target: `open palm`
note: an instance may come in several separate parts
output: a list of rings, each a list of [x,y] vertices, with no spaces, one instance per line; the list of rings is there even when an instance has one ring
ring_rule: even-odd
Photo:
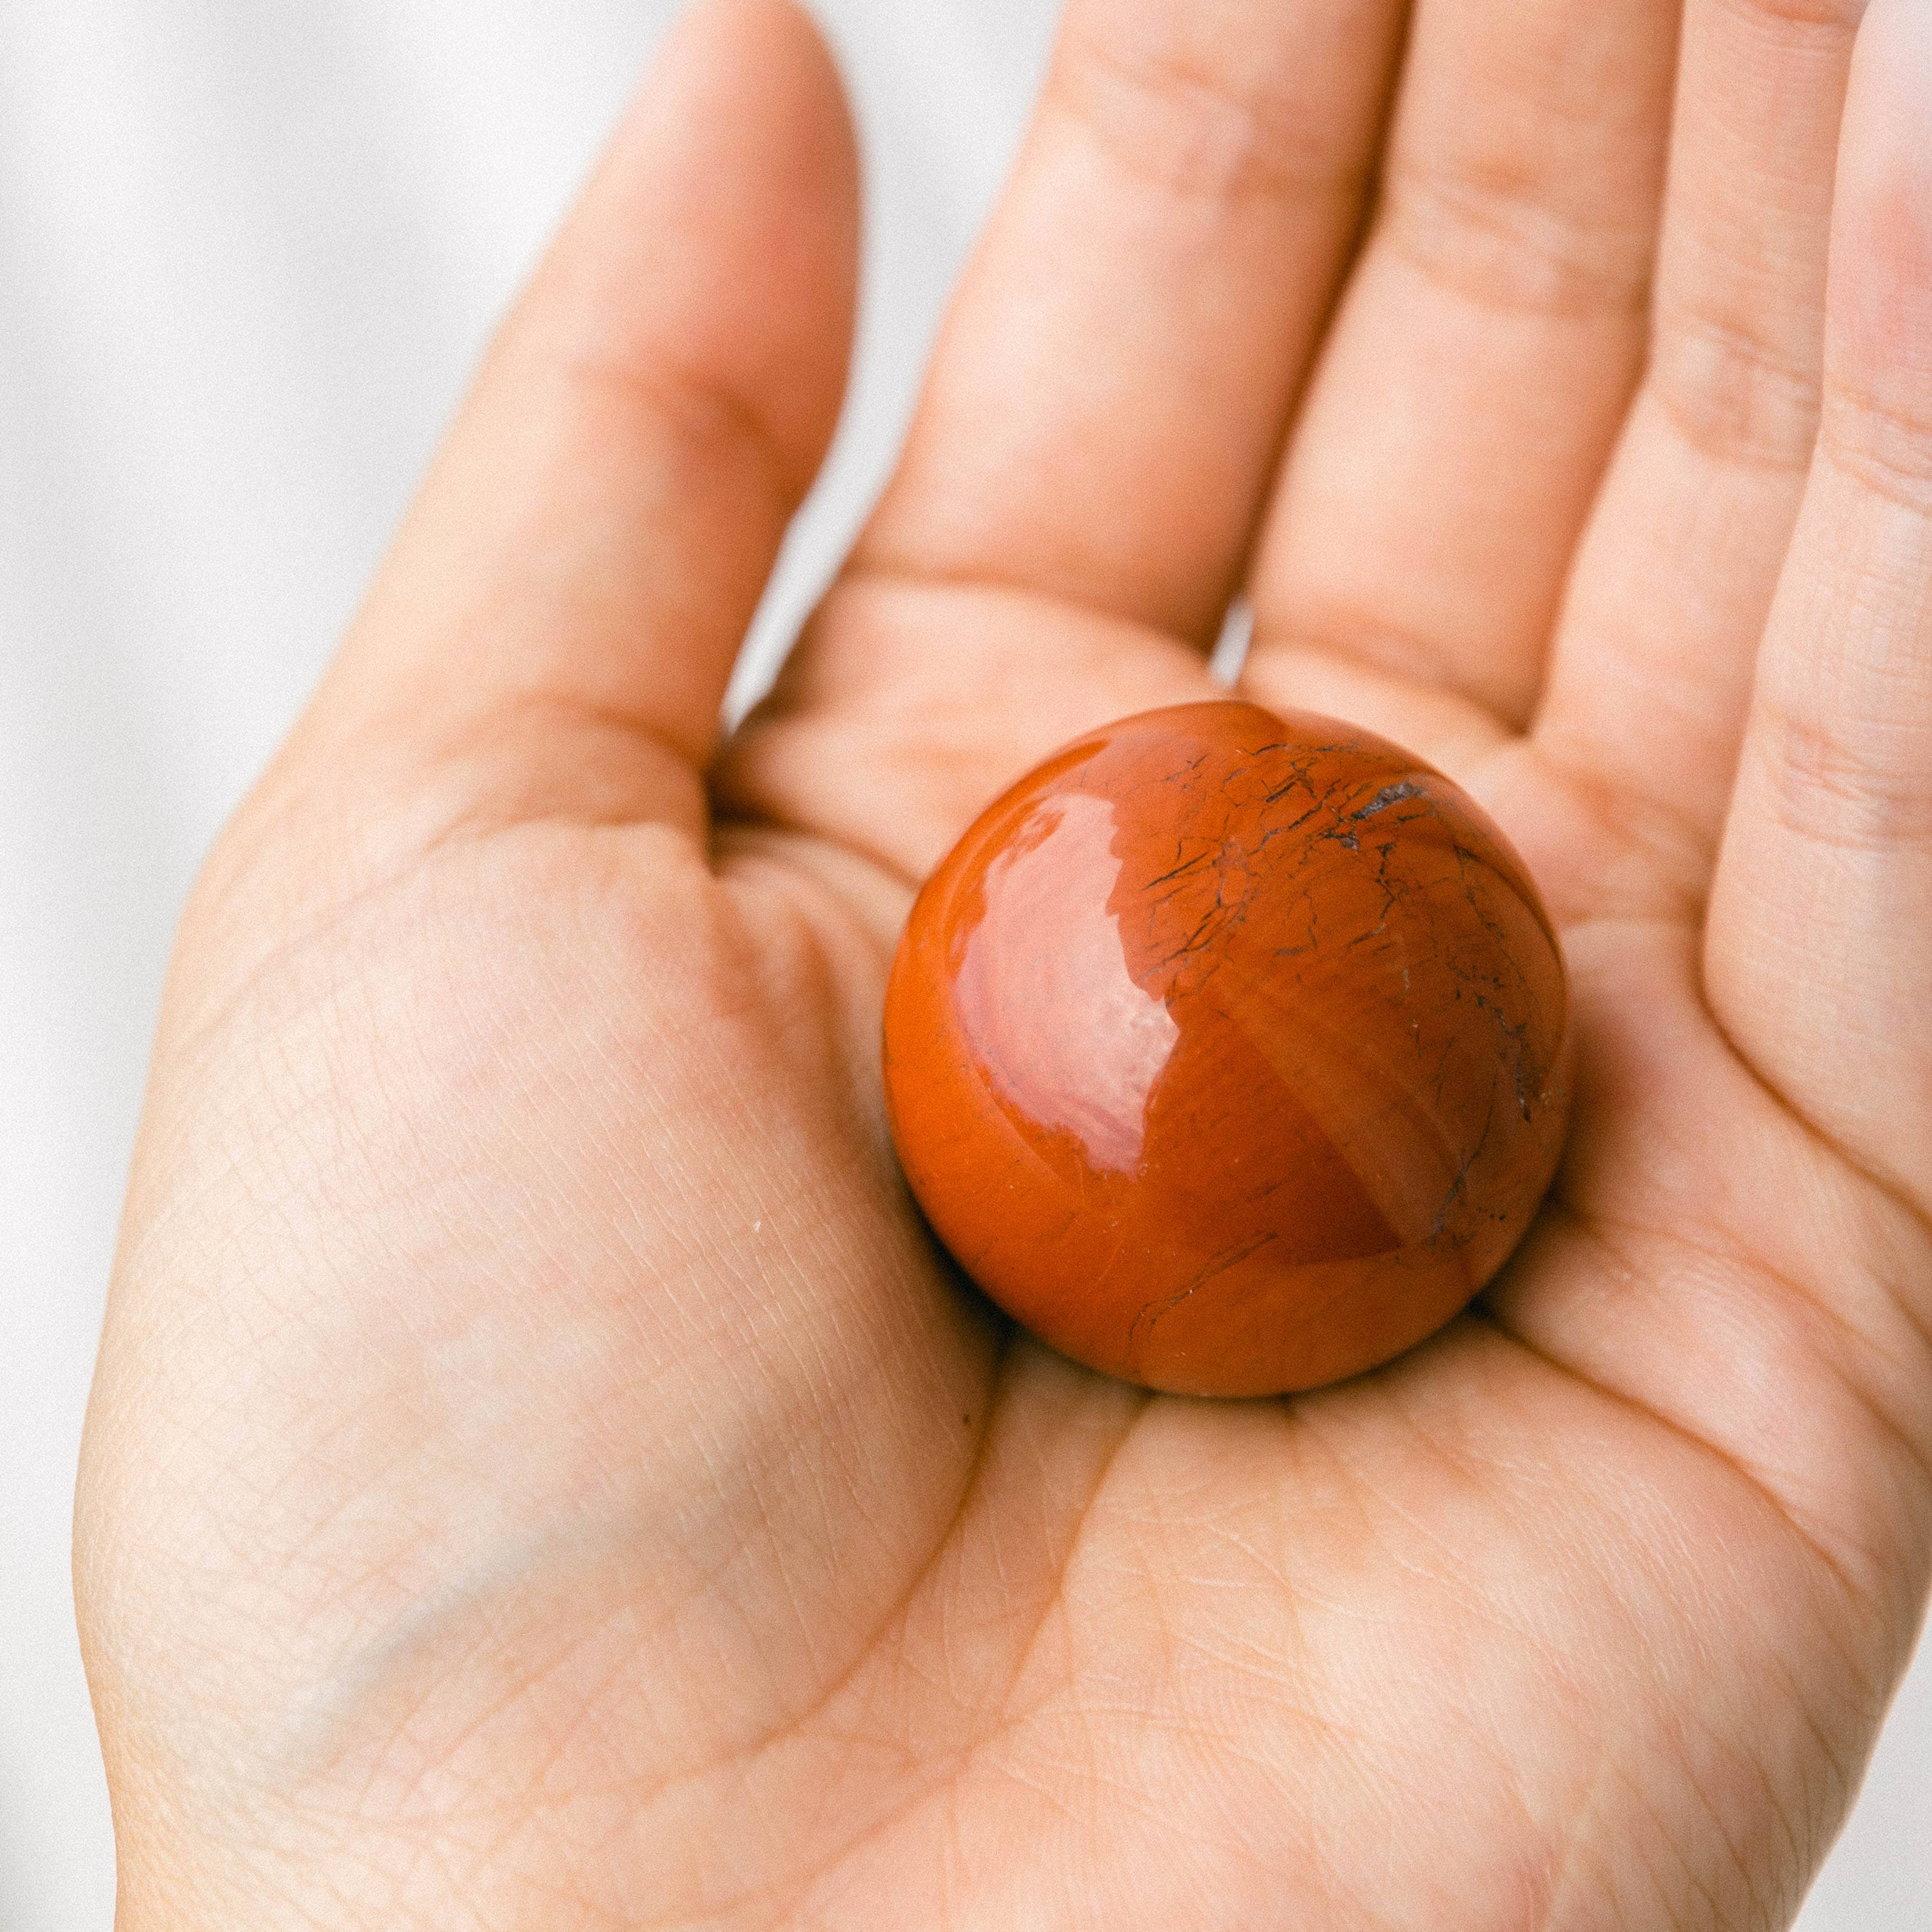
[[[953,313],[901,470],[772,698],[718,752],[712,728],[732,652],[836,414],[850,318],[853,156],[835,82],[812,31],[782,0],[710,0],[688,24],[508,329],[324,692],[218,851],[184,928],[135,1177],[83,1469],[78,1580],[122,1846],[122,1927],[1586,1929],[1781,1925],[1838,1824],[1918,1619],[1932,1538],[1932,170],[1912,123],[1932,92],[1932,28],[1922,6],[1722,0],[1074,0],[1034,136]],[[1233,1405],[1151,1396],[1072,1366],[1006,1328],[933,1250],[884,1132],[876,1043],[885,965],[914,885],[991,795],[1065,738],[1123,712],[1210,694],[1205,650],[1244,589],[1256,619],[1243,687],[1260,703],[1336,712],[1410,745],[1474,790],[1522,849],[1563,927],[1576,994],[1578,1102],[1570,1153],[1543,1218],[1478,1310],[1384,1372],[1312,1396]]]

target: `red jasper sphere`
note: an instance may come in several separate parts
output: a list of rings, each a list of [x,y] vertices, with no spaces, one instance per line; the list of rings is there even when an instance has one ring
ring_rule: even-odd
[[[898,951],[886,999],[884,1069],[892,1127],[908,1180],[933,1228],[967,1272],[1020,1324],[1078,1362],[1158,1390],[1222,1396],[1262,1395],[1319,1386],[1382,1364],[1449,1321],[1493,1274],[1525,1232],[1553,1174],[1564,1128],[1567,985],[1557,940],[1521,862],[1486,815],[1454,784],[1394,744],[1328,719],[1224,700],[1131,717],[1070,746],[1012,788],[972,826],[921,892]]]

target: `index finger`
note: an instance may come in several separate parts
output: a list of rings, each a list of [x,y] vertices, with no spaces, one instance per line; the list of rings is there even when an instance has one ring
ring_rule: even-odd
[[[910,877],[921,874],[988,797],[1055,743],[1123,712],[1210,694],[1200,659],[1238,582],[1282,434],[1360,225],[1401,37],[1405,0],[1072,0],[1033,130],[946,322],[901,464],[848,565],[770,700],[730,748],[720,780],[729,807],[840,839]]]
[[[363,772],[391,760],[410,784],[429,767],[449,780],[452,812],[511,818],[544,811],[702,823],[702,782],[730,667],[788,523],[822,459],[843,392],[856,278],[856,160],[836,70],[808,17],[789,0],[706,0],[685,20],[495,345],[295,747]]]

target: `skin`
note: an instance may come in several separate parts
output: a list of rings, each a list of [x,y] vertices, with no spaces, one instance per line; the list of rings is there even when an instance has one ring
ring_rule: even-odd
[[[1538,1932],[1784,1925],[1842,1816],[1922,1611],[1932,1534],[1932,16],[1922,1],[1621,0],[1426,0],[1406,24],[1390,0],[1073,0],[1037,124],[946,327],[902,467],[773,698],[722,746],[714,721],[734,650],[834,422],[851,326],[855,162],[833,72],[784,0],[707,0],[685,24],[506,330],[324,688],[214,853],[187,915],[167,998],[81,1472],[76,1582],[121,1846],[120,1928],[1190,1928]],[[886,1142],[876,1056],[883,976],[913,888],[988,797],[1061,741],[1124,712],[1210,693],[1202,653],[1244,584],[1257,613],[1250,695],[1342,715],[1408,745],[1467,784],[1524,852],[1564,931],[1578,1007],[1576,1126],[1546,1211],[1478,1309],[1384,1372],[1310,1397],[1237,1405],[1151,1397],[1074,1368],[1002,1327],[923,1238]]]

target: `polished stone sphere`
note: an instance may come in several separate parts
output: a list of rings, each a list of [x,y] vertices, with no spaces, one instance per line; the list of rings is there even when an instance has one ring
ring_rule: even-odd
[[[1448,1322],[1494,1274],[1524,1233],[1553,1174],[1564,1132],[1567,989],[1558,941],[1520,860],[1480,808],[1453,783],[1394,744],[1330,720],[1223,700],[1150,712],[1097,730],[1048,760],[988,808],[933,874],[915,904],[892,971],[885,1008],[885,1077],[892,1128],[907,1178],[932,1228],[968,1275],[1024,1327],[1079,1363],[1152,1388],[1207,1395],[1252,1396],[1321,1386],[1383,1364]]]

